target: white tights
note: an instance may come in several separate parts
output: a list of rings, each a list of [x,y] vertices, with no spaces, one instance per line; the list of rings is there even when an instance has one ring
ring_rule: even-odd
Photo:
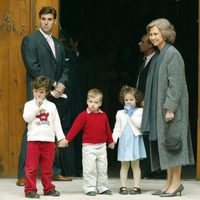
[[[121,186],[123,187],[127,187],[128,169],[129,171],[130,163],[131,163],[132,172],[133,172],[134,183],[134,187],[136,187],[140,188],[140,183],[141,175],[140,164],[139,166],[140,161],[138,160],[134,161],[122,161],[121,164],[120,174]]]

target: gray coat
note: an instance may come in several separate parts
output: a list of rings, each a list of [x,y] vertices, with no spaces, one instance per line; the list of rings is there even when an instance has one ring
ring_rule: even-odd
[[[194,161],[192,147],[190,132],[189,124],[188,101],[188,94],[185,76],[184,62],[182,57],[178,51],[171,45],[166,51],[161,61],[159,66],[157,88],[157,96],[156,100],[157,104],[154,112],[156,112],[156,122],[157,138],[157,142],[151,142],[150,150],[152,171],[154,171],[160,168],[165,169],[182,165],[194,164]],[[165,137],[165,131],[166,123],[165,118],[166,110],[169,110],[175,113],[175,117],[170,126],[168,133],[168,135],[179,136],[181,137],[182,145],[181,151],[177,153],[171,153],[166,150],[163,144]],[[150,106],[148,105],[145,104],[145,106]]]

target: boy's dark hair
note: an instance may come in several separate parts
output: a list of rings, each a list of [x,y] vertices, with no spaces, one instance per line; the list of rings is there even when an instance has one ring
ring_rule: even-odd
[[[45,88],[47,93],[49,93],[50,90],[52,85],[50,79],[44,76],[40,76],[38,77],[37,77],[33,80],[32,80],[31,84],[32,90],[34,89]]]
[[[57,16],[57,14],[56,10],[52,7],[43,7],[39,12],[39,18],[41,18],[41,15],[46,14],[52,14],[54,17],[55,20]]]
[[[131,87],[127,85],[126,85],[122,87],[120,91],[119,98],[120,103],[123,104],[124,104],[124,96],[129,93],[133,95],[136,101],[136,107],[143,107],[143,95],[138,89]]]

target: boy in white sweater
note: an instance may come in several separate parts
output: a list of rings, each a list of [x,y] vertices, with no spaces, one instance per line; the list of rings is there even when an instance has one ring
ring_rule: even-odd
[[[55,135],[58,142],[64,145],[66,142],[65,136],[61,127],[60,119],[55,104],[47,100],[46,97],[50,90],[51,86],[50,81],[47,77],[40,76],[32,81],[32,88],[34,99],[30,101],[26,102],[24,109],[23,116],[24,120],[28,123],[28,129],[27,138],[28,142],[27,151],[27,157],[25,166],[26,180],[25,193],[25,197],[32,198],[40,198],[39,194],[37,193],[36,180],[38,169],[38,165],[40,165],[41,179],[42,184],[44,189],[44,195],[53,196],[58,196],[61,194],[55,190],[55,186],[51,182],[53,174],[52,173],[52,167],[54,159],[55,151]]]

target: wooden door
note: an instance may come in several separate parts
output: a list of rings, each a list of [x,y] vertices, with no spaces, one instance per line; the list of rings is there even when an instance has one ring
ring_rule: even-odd
[[[0,54],[0,177],[17,176],[17,172],[18,160],[22,137],[25,126],[25,124],[22,118],[23,107],[26,100],[26,87],[25,70],[21,56],[21,42],[24,36],[30,33],[36,29],[39,20],[38,13],[42,6],[53,6],[58,12],[58,0],[0,0],[0,39],[1,43]],[[58,33],[58,25],[54,33],[57,37]]]

